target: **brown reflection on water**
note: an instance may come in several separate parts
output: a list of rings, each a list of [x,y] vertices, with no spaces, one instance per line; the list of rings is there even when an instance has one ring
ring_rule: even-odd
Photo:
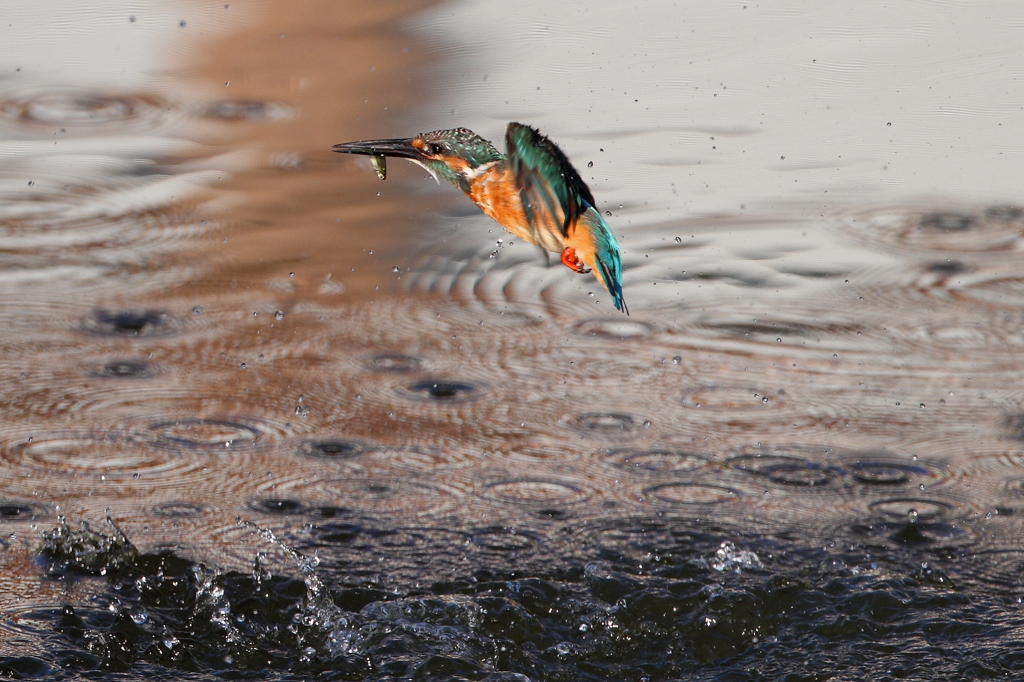
[[[210,98],[206,114],[225,123],[218,143],[234,153],[244,152],[257,164],[221,184],[220,208],[231,207],[220,215],[227,222],[227,242],[215,251],[226,263],[217,270],[216,290],[225,279],[309,294],[366,296],[380,284],[393,265],[387,257],[415,235],[415,226],[437,210],[437,200],[403,197],[401,178],[384,184],[358,162],[331,153],[334,142],[388,136],[408,118],[418,99],[417,69],[430,62],[422,45],[395,26],[399,19],[431,6],[430,0],[405,0],[395,3],[308,1],[267,3],[257,25],[201,48],[200,55],[182,77]]]
[[[391,23],[424,5],[271,4],[261,25],[212,45],[181,81],[204,94],[195,134],[209,135],[208,166],[222,153],[254,159],[190,204],[90,219],[89,227],[118,228],[85,247],[61,250],[66,267],[96,270],[88,279],[43,278],[16,287],[0,333],[4,423],[0,428],[0,523],[8,533],[3,573],[32,574],[25,559],[60,515],[97,522],[109,513],[142,548],[165,547],[226,567],[247,569],[259,544],[235,523],[238,516],[292,535],[327,518],[364,516],[416,527],[564,528],[595,528],[624,519],[713,520],[735,528],[774,525],[816,540],[850,537],[855,526],[884,545],[914,511],[924,537],[958,546],[1004,546],[1018,541],[1024,504],[1024,396],[1020,389],[1019,213],[1011,207],[888,208],[810,220],[799,217],[689,219],[633,228],[626,234],[627,294],[634,317],[621,317],[560,266],[546,268],[537,253],[515,246],[490,259],[487,249],[441,246],[401,283],[390,266],[408,261],[450,194],[417,195],[407,172],[381,184],[366,165],[327,153],[331,142],[395,134],[415,103],[410,76],[425,54]],[[24,238],[74,234],[81,223],[49,217],[47,223],[8,219],[3,228]],[[18,594],[59,600],[28,577],[3,589],[11,612]],[[11,256],[27,279],[52,264],[27,247]],[[445,294],[428,296],[395,287],[412,279],[412,286]]]

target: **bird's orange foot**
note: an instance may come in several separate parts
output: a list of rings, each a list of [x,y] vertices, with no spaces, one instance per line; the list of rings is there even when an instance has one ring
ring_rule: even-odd
[[[578,273],[582,274],[586,274],[592,271],[586,265],[577,258],[575,250],[573,247],[566,247],[561,254],[561,261],[565,266]]]

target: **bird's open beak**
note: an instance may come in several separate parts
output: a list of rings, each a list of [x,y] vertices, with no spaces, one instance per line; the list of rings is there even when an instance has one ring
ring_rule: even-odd
[[[337,144],[332,147],[335,152],[361,155],[393,157],[420,160],[425,157],[424,153],[412,144],[415,138],[396,139],[361,141]]]

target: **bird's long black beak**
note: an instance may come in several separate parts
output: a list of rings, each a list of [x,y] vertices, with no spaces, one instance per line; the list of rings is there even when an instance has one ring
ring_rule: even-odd
[[[424,158],[424,153],[412,145],[414,138],[396,139],[359,141],[333,145],[333,151],[340,153],[356,154],[360,155],[392,157],[414,159],[418,160]]]

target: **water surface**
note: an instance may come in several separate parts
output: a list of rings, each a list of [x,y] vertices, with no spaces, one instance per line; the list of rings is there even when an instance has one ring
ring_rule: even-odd
[[[6,32],[21,41],[0,64],[0,286],[2,515],[0,673],[9,677],[114,679],[122,673],[168,679],[221,677],[379,679],[965,679],[1018,673],[1024,418],[1020,387],[1024,282],[1019,275],[1024,212],[1014,184],[1020,149],[1012,7],[910,2],[867,5],[854,16],[842,7],[644,4],[637,8],[486,3],[265,3],[258,6],[169,4],[79,9],[44,23],[26,6]],[[381,184],[366,161],[329,154],[331,143],[465,125],[496,140],[508,119],[536,124],[560,143],[589,182],[623,247],[629,318],[615,312],[600,287],[510,238],[457,195],[398,162]]]

